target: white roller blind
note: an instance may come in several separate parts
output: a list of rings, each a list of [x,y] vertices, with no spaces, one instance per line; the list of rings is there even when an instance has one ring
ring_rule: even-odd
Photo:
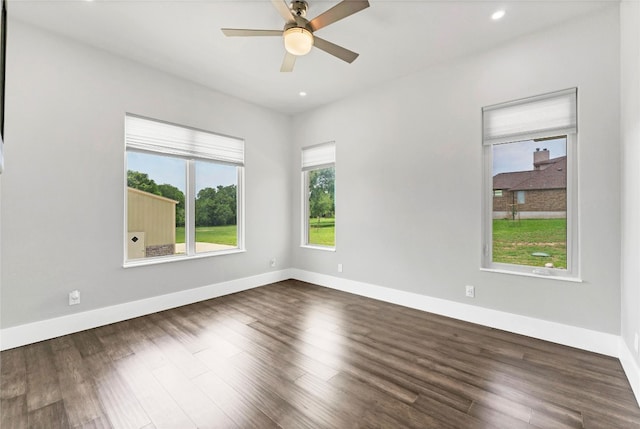
[[[483,141],[485,145],[542,137],[552,134],[561,135],[576,133],[577,129],[577,88],[566,90],[483,108]]]
[[[221,162],[240,166],[244,166],[244,140],[214,134],[209,132],[129,115],[127,115],[125,124],[126,148],[155,152],[184,157],[193,157],[214,160]]]
[[[308,147],[302,149],[302,167],[303,171],[324,167],[334,166],[336,157],[335,154],[335,142],[331,142]]]

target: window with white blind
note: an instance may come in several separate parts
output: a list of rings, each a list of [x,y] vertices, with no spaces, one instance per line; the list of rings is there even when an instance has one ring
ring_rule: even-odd
[[[335,195],[335,143],[331,142],[323,144],[302,148],[302,199],[303,203],[302,212],[302,245],[305,246],[331,250],[335,249],[335,222],[336,218]]]
[[[243,250],[243,204],[244,140],[206,131],[126,114],[125,121],[126,168],[125,207],[125,265],[135,265],[209,255],[217,255]]]
[[[578,279],[577,170],[575,154],[577,137],[577,88],[565,90],[482,108],[483,124],[484,176],[483,219],[483,249],[482,266],[486,269],[571,279]]]

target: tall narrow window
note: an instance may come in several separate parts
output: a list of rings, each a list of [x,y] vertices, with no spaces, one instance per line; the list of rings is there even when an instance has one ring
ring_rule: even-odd
[[[209,132],[147,119],[131,115],[126,115],[126,236],[125,261],[129,264],[151,259],[159,260],[187,258],[199,254],[218,254],[243,249],[243,227],[242,185],[244,158],[244,144],[243,140],[217,135]]]
[[[303,239],[302,244],[306,246],[335,249],[335,221],[336,217],[335,196],[335,143],[331,142],[302,149],[303,227],[302,235]]]
[[[484,234],[483,267],[494,269],[551,276],[578,277],[578,252],[575,148],[577,128],[577,89],[568,90],[483,108],[484,180]]]

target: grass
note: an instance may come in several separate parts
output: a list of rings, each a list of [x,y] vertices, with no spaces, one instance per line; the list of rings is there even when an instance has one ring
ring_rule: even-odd
[[[317,218],[311,218],[309,221],[309,244],[313,245],[330,246],[335,246],[335,218],[320,218],[319,222]]]
[[[227,226],[196,227],[196,242],[213,243],[233,246],[237,246],[237,225],[225,225]],[[176,243],[185,243],[185,227],[176,227]]]
[[[493,262],[532,266],[543,266],[547,263],[552,262],[555,268],[566,268],[567,264],[566,233],[566,219],[536,219],[516,220],[494,219],[493,224]],[[541,257],[531,256],[536,252],[548,253],[551,257]]]

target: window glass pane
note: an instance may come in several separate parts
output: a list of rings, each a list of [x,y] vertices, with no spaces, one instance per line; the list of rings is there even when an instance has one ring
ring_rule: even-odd
[[[223,250],[237,248],[238,244],[237,214],[238,184],[238,167],[204,161],[195,161],[195,190],[196,194],[195,211],[195,248],[197,253]]]
[[[335,167],[324,168],[308,171],[309,194],[308,207],[308,244],[335,247]]]
[[[185,193],[186,187],[186,160],[165,156],[127,151],[127,260],[172,255],[184,252]]]
[[[567,269],[567,142],[565,136],[541,141],[532,140],[492,145],[493,165],[492,175],[493,181],[492,216],[493,220],[492,239],[493,262],[530,266]],[[495,191],[502,190],[501,196]]]

